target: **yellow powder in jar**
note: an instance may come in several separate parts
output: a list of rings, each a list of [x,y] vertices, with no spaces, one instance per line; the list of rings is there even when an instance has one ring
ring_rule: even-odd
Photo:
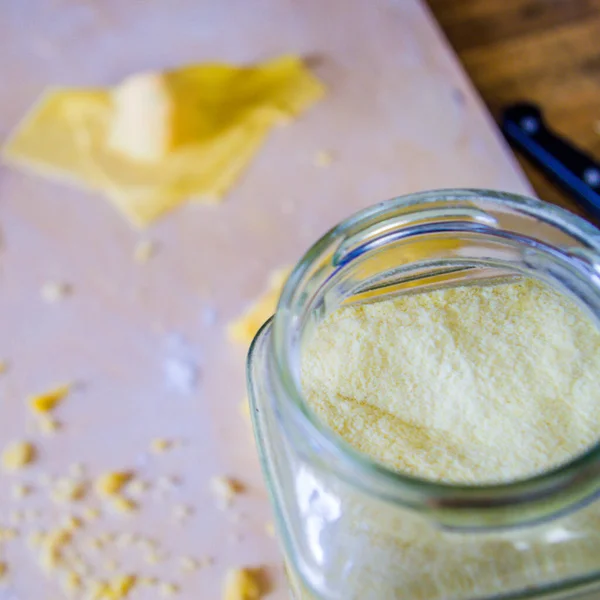
[[[320,325],[303,353],[303,386],[307,401],[319,417],[354,448],[399,471],[435,480],[466,483],[498,482],[528,476],[569,459],[598,439],[600,430],[600,387],[596,381],[600,368],[600,332],[570,299],[531,279],[515,283],[483,287],[463,287],[401,297],[377,303],[341,308]]]
[[[600,370],[600,336],[594,324],[573,302],[535,281],[526,279],[492,287],[464,287],[402,297],[371,304],[343,307],[322,322],[303,349],[302,380],[306,400],[319,418],[351,446],[393,469],[439,481],[470,483],[505,481],[527,476],[558,464],[595,442],[600,431],[600,388],[594,382]],[[524,527],[473,532],[445,530],[432,519],[413,510],[379,500],[339,480],[305,470],[298,473],[295,486],[299,504],[314,507],[305,514],[306,535],[319,540],[321,571],[318,578],[301,580],[291,571],[295,594],[303,600],[329,596],[322,586],[349,600],[434,600],[483,598],[521,593],[600,570],[600,503],[596,502],[544,522]],[[308,584],[315,586],[315,597]]]

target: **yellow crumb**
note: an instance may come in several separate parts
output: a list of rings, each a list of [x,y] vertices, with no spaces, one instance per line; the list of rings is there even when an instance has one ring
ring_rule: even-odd
[[[111,558],[106,561],[104,565],[105,570],[109,571],[111,572],[116,570],[119,568],[119,564],[116,560]]]
[[[133,495],[138,496],[142,494],[147,491],[150,487],[148,483],[139,479],[135,479],[129,483],[126,488],[128,493]]]
[[[151,441],[151,450],[155,453],[161,453],[166,451],[170,449],[173,445],[172,441],[164,438],[157,438]]]
[[[27,496],[31,493],[31,487],[25,484],[18,483],[13,485],[11,490],[11,494],[14,499],[22,499]]]
[[[116,542],[119,547],[125,547],[129,546],[138,540],[136,535],[129,532],[125,532],[118,535],[116,539]]]
[[[267,321],[274,313],[284,284],[290,272],[291,268],[285,268],[274,271],[270,276],[267,289],[255,303],[246,310],[243,314],[228,325],[228,335],[232,341],[249,345],[254,337],[265,321]]]
[[[30,408],[36,413],[44,413],[52,411],[69,393],[71,389],[71,385],[65,384],[48,391],[44,393],[32,396],[29,399]]]
[[[99,509],[92,507],[86,507],[83,512],[83,517],[89,521],[93,521],[98,519],[99,518],[101,514]]]
[[[86,488],[85,484],[79,480],[64,477],[57,480],[51,492],[51,499],[59,503],[76,501],[80,500],[85,496]]]
[[[81,463],[73,463],[69,468],[69,474],[74,477],[83,477],[85,474],[85,466]]]
[[[63,552],[66,546],[71,542],[72,536],[72,532],[64,528],[57,528],[47,533],[44,537],[42,543],[42,552],[40,558],[40,562],[42,567],[46,572],[51,573],[55,571],[63,562]]]
[[[81,589],[82,585],[81,577],[74,571],[68,571],[64,577],[63,584],[63,588],[66,593],[70,595],[73,595]]]
[[[250,418],[250,407],[248,398],[246,396],[242,402],[239,407],[240,413],[245,420],[249,420]]]
[[[83,524],[82,520],[80,518],[70,515],[65,520],[65,524],[64,526],[68,529],[72,531],[75,530],[82,528]]]
[[[41,546],[45,539],[45,535],[42,531],[38,530],[33,530],[29,535],[27,539],[28,545],[32,548],[37,548]]]
[[[179,588],[176,584],[163,582],[159,587],[160,594],[164,597],[170,597],[179,593]]]
[[[72,288],[69,284],[62,282],[56,282],[50,281],[43,284],[41,291],[41,295],[44,301],[48,303],[54,303],[61,300],[72,292]]]
[[[209,556],[205,556],[199,560],[199,566],[200,568],[204,568],[210,566],[214,563],[214,561],[213,557]]]
[[[124,486],[132,479],[133,475],[131,472],[121,471],[123,472],[110,472],[102,475],[96,480],[95,489],[101,495],[108,497],[118,495]]]
[[[228,571],[225,578],[223,600],[259,600],[261,596],[261,591],[256,571],[244,568],[235,568]]]
[[[23,512],[18,510],[14,511],[10,511],[9,516],[9,522],[13,525],[18,525],[22,523],[23,519]]]
[[[182,557],[179,562],[181,570],[185,572],[190,572],[198,570],[201,568],[200,562],[198,560],[191,557]]]
[[[0,542],[12,541],[17,538],[18,532],[15,528],[11,527],[0,527]]]
[[[314,161],[314,165],[318,167],[324,168],[328,167],[333,163],[334,157],[331,151],[324,150],[320,150],[315,154]]]
[[[134,251],[134,258],[135,262],[142,264],[148,262],[154,255],[156,251],[157,247],[156,243],[152,241],[148,240],[140,240],[136,245]]]
[[[109,595],[107,595],[107,599],[112,600],[120,600],[127,597],[129,593],[135,586],[137,581],[135,575],[119,575],[114,578],[109,585],[110,589]]]
[[[9,365],[8,361],[4,360],[0,360],[0,374],[2,374],[6,373],[9,367]]]
[[[36,452],[35,448],[31,443],[23,441],[18,441],[10,443],[4,450],[1,457],[2,466],[5,471],[13,471],[21,469],[34,461],[36,457]]]
[[[87,546],[92,550],[100,550],[104,546],[104,542],[98,537],[94,538],[92,538],[87,541]]]
[[[8,570],[8,565],[5,561],[0,561],[0,582],[3,583],[5,582],[8,576],[9,568]]]
[[[190,506],[181,504],[173,507],[173,517],[175,520],[182,521],[193,515],[194,509]]]
[[[210,489],[220,508],[225,508],[229,506],[236,495],[243,492],[244,488],[242,484],[235,480],[224,476],[215,476],[210,481]]]
[[[38,420],[38,424],[41,432],[47,435],[53,434],[57,432],[61,427],[60,423],[52,417],[48,415],[42,415]]]
[[[112,506],[116,511],[125,514],[134,512],[139,508],[136,502],[128,498],[121,496],[114,496],[111,502]]]
[[[162,562],[163,558],[161,554],[155,550],[150,550],[145,556],[145,560],[148,564],[153,565],[160,564],[158,563]]]
[[[272,522],[268,522],[265,526],[265,530],[267,534],[271,537],[275,537],[275,527],[273,523]]]

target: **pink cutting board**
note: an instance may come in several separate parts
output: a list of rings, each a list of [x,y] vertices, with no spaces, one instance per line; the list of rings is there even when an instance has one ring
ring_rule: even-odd
[[[274,574],[273,598],[285,598],[276,543],[264,533],[269,511],[248,426],[238,411],[244,395],[244,351],[226,340],[225,326],[262,292],[270,271],[295,262],[308,245],[340,219],[365,206],[393,196],[427,188],[466,186],[530,192],[529,186],[426,8],[418,0],[236,0],[142,0],[134,2],[79,0],[34,0],[5,3],[0,24],[0,75],[0,135],[4,138],[47,85],[110,86],[129,73],[209,60],[252,62],[291,52],[305,56],[329,90],[326,98],[297,122],[273,133],[245,176],[220,207],[187,206],[169,216],[142,235],[131,228],[101,196],[85,193],[2,167],[0,174],[0,226],[3,234],[0,261],[0,357],[10,361],[10,370],[0,378],[0,441],[26,437],[39,445],[39,461],[16,478],[0,475],[0,526],[8,521],[10,511],[24,507],[41,511],[21,532],[54,525],[63,513],[81,511],[53,505],[39,479],[41,474],[63,475],[74,462],[82,462],[91,476],[110,469],[133,468],[156,487],[158,478],[177,475],[181,482],[164,492],[152,488],[141,497],[139,514],[130,518],[107,515],[78,534],[87,561],[99,577],[108,557],[115,557],[129,569],[179,584],[182,598],[219,599],[222,576],[230,565],[267,565]],[[63,597],[55,577],[45,577],[22,538],[5,546],[12,579],[0,598],[45,600]],[[51,439],[35,431],[25,404],[26,395],[72,379],[82,384],[56,412],[65,428]],[[167,557],[157,565],[148,565],[133,547],[113,545],[103,555],[85,551],[86,539],[104,531],[131,532],[160,539]],[[249,488],[227,513],[215,508],[207,486],[210,476],[234,475]],[[39,289],[48,280],[67,281],[74,293],[59,305],[44,304]],[[179,573],[177,558],[184,555],[215,557],[214,565],[192,575]],[[133,262],[133,248],[142,236],[160,244],[158,255],[143,267]],[[147,452],[151,439],[158,436],[182,440],[184,445],[158,457]],[[10,498],[11,481],[30,482],[35,491],[20,503]],[[180,503],[192,504],[196,512],[182,527],[172,519],[173,506]],[[335,159],[329,168],[314,167],[313,160],[319,150],[331,151]],[[158,598],[158,592],[141,587],[131,598]],[[91,493],[87,504],[99,504]]]

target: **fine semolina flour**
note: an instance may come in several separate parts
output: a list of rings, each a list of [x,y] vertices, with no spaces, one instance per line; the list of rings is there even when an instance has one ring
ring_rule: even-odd
[[[320,325],[303,351],[303,388],[308,403],[320,418],[354,448],[396,470],[429,479],[465,483],[499,482],[528,476],[564,462],[597,440],[600,432],[600,334],[588,318],[570,299],[533,280],[528,279],[515,283],[483,287],[463,287],[401,297],[376,303],[340,308]]]
[[[395,470],[436,481],[475,484],[507,481],[527,477],[568,460],[596,441],[600,432],[600,336],[594,324],[574,303],[534,280],[525,279],[496,286],[455,288],[340,308],[322,322],[302,349],[302,383],[306,401],[319,418],[356,450]],[[292,580],[297,599],[331,598],[347,600],[466,600],[503,597],[529,597],[532,592],[600,570],[600,506],[597,501],[542,522],[522,527],[469,531],[443,529],[434,519],[410,508],[383,501],[325,474],[303,474],[295,485],[300,495],[306,482],[311,483],[302,499],[307,539],[318,540],[320,577],[311,582],[315,591],[304,589],[304,583]]]

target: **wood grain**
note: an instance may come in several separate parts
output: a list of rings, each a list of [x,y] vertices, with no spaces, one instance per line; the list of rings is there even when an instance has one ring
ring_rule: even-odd
[[[541,106],[551,126],[580,146],[600,158],[600,0],[429,0],[429,5],[492,113],[497,118],[503,106],[518,100],[532,100]],[[577,210],[572,201],[525,160],[519,158],[539,197]]]

